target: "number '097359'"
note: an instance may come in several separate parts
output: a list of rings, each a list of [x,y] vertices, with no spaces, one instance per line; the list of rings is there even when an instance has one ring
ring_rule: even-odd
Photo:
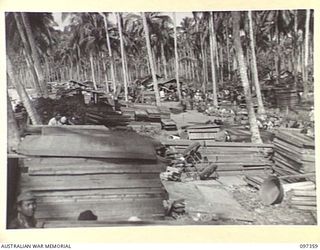
[[[299,245],[301,249],[317,249],[318,248],[318,244],[301,244]]]

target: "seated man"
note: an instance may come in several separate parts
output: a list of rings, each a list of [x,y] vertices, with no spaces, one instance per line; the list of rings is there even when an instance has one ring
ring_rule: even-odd
[[[30,228],[43,227],[43,225],[38,224],[37,221],[34,216],[36,209],[37,206],[35,197],[29,192],[23,192],[18,196],[17,201],[17,214],[16,218],[11,221],[8,228],[11,229],[23,229]]]
[[[56,113],[54,117],[49,120],[48,125],[53,126],[55,126],[62,125],[60,121],[60,120],[62,116],[58,113]]]

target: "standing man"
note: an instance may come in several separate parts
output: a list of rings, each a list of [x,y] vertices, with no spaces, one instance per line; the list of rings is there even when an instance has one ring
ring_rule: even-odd
[[[37,206],[35,197],[29,192],[23,192],[18,196],[17,201],[17,214],[16,218],[11,221],[8,228],[11,229],[25,229],[30,228],[43,227],[43,223],[37,223],[37,221],[34,216],[35,214],[36,208]]]

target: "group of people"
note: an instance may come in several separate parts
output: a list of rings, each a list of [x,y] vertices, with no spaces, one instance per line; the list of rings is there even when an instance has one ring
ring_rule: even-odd
[[[56,113],[55,116],[50,119],[48,123],[49,126],[53,126],[68,125],[75,125],[74,120],[74,118],[69,119],[65,116],[63,116],[59,113]]]

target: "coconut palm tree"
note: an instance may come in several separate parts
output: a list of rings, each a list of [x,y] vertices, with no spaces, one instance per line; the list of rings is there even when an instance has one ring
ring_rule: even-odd
[[[177,38],[176,21],[176,17],[175,12],[173,12],[174,28],[173,26],[174,32],[174,42],[175,60],[175,65],[176,77],[177,87],[178,97],[180,101],[182,100],[180,84],[179,77],[179,62],[178,64],[179,59],[178,55]]]
[[[25,55],[26,62],[30,69],[33,77],[34,83],[34,85],[39,96],[42,96],[43,94],[40,84],[39,77],[35,68],[35,64],[34,64],[30,45],[27,37],[24,28],[21,17],[18,13],[13,13],[15,21],[15,24],[18,30],[21,39],[23,44],[23,47],[25,51]],[[11,46],[12,41],[7,41],[7,44],[11,44],[7,47],[12,49],[12,44]]]
[[[44,81],[44,76],[43,71],[41,65],[41,61],[40,57],[32,30],[32,28],[30,22],[29,17],[27,13],[21,12],[21,15],[24,26],[31,50],[33,60],[35,69],[38,76],[39,84],[45,98],[48,97],[47,87]]]
[[[150,40],[149,30],[145,13],[142,12],[141,14],[143,22],[144,32],[145,30],[145,36],[148,54],[150,67],[152,75],[154,89],[155,93],[156,103],[157,106],[160,106],[160,97],[158,89],[158,85],[155,71],[154,62],[152,51],[151,47]]]
[[[18,129],[18,127],[13,111],[9,96],[8,91],[7,93],[7,126],[8,130],[7,137],[7,150],[8,152],[12,152],[16,151],[17,148],[20,141],[20,133]]]
[[[308,68],[309,50],[309,35],[310,17],[310,9],[307,9],[306,12],[305,32],[305,49],[304,66],[303,73],[304,78],[303,80],[304,86],[304,90],[303,95],[305,99],[307,98],[308,90]]]
[[[15,72],[14,72],[11,60],[7,54],[6,58],[7,68],[7,72],[8,78],[15,87],[23,104],[26,109],[29,116],[31,120],[34,125],[40,125],[41,121],[40,117],[33,106],[31,102],[27,92],[24,86],[17,80]]]
[[[216,45],[215,42],[215,36],[213,18],[213,14],[211,11],[210,14],[209,24],[210,30],[210,52],[211,66],[212,80],[213,98],[213,102],[214,106],[218,106],[217,88],[216,79],[216,73],[214,56],[215,54],[215,49],[214,45]]]
[[[25,50],[25,60],[24,64],[28,66],[33,76],[34,86],[36,89],[39,96],[47,95],[47,87],[45,83],[43,67],[45,57],[49,55],[53,45],[56,41],[56,36],[58,32],[54,30],[55,23],[51,13],[20,13],[8,12],[6,15],[6,32],[7,48],[15,52],[13,57],[17,57],[21,50]]]
[[[128,99],[128,91],[127,72],[127,68],[125,60],[125,54],[123,38],[122,27],[121,18],[120,13],[117,12],[116,14],[118,27],[120,43],[121,53],[121,57],[123,76],[124,85],[125,95],[125,100],[127,103]]]
[[[258,105],[258,112],[259,114],[263,114],[265,113],[264,104],[263,104],[261,92],[260,87],[258,76],[257,66],[256,59],[255,46],[253,30],[252,18],[252,14],[251,11],[248,11],[249,27],[250,41],[251,53],[252,67],[253,79],[257,97]]]
[[[240,74],[241,80],[244,90],[249,119],[251,135],[251,140],[256,143],[260,143],[262,142],[257,124],[257,122],[254,110],[252,99],[249,82],[247,74],[247,68],[246,63],[244,57],[243,51],[240,38],[240,12],[236,11],[234,11],[233,13],[232,11],[233,31],[233,40],[239,66],[240,70]]]
[[[107,45],[108,49],[108,53],[110,61],[111,77],[112,84],[113,86],[113,90],[115,94],[116,88],[116,82],[114,68],[113,54],[112,52],[110,40],[108,28],[108,19],[107,21],[108,14],[106,13],[100,13],[100,14],[103,18],[104,22],[106,37]]]

